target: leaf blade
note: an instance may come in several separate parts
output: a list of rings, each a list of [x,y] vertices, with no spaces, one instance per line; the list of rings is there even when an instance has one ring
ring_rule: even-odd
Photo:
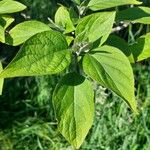
[[[0,78],[0,95],[2,95],[3,88],[4,80],[3,78]],[[4,71],[3,70],[2,63],[0,61],[0,72]]]
[[[75,28],[72,21],[70,17],[70,15],[67,9],[63,6],[59,7],[55,15],[55,23],[63,28],[64,28],[65,32],[64,30],[65,35],[67,33],[69,33],[75,30]]]
[[[141,61],[150,57],[150,46],[149,48],[150,42],[150,33],[146,33],[148,34],[144,35],[137,39],[136,43],[133,43],[135,44],[129,46],[129,47],[131,50],[132,56],[133,54],[133,60],[134,58],[133,62],[137,62]]]
[[[0,42],[4,43],[5,41],[5,32],[4,28],[0,25]]]
[[[117,48],[121,50],[127,57],[131,55],[131,52],[128,45],[126,41],[120,37],[116,35],[110,35],[106,42],[106,45],[109,45]]]
[[[124,5],[133,4],[138,5],[142,3],[136,0],[110,0],[112,1],[108,0],[91,0],[88,5],[89,8],[94,11],[99,10],[101,10],[113,7]]]
[[[79,148],[87,134],[91,126],[93,121],[94,109],[94,94],[91,86],[88,80],[87,80],[82,76],[79,75],[75,73],[70,73],[66,75],[65,75],[58,85],[57,86],[54,92],[53,99],[53,103],[58,121],[59,123],[59,130],[64,137],[76,148]]]
[[[83,68],[86,74],[90,76],[91,78],[95,80],[100,84],[110,89],[125,100],[129,105],[134,112],[137,113],[137,105],[135,100],[134,89],[134,81],[133,72],[130,64],[128,60],[124,54],[117,49],[113,47],[108,46],[104,46],[98,48],[93,51],[93,54],[87,54],[83,59]]]
[[[10,16],[6,15],[2,15],[1,17],[0,15],[0,19],[1,25],[5,30],[8,26],[9,28],[9,24],[10,26],[13,21],[14,23],[14,18],[13,18]]]
[[[23,10],[26,9],[26,6],[16,1],[10,0],[4,0],[0,1],[0,14],[8,14],[18,12]]]
[[[24,22],[23,22],[17,25],[12,29],[9,32],[10,36],[6,37],[6,43],[11,45],[15,46],[19,45],[23,43],[31,37],[36,34],[42,32],[51,30],[49,26],[41,22],[37,21],[26,21]]]
[[[111,32],[115,18],[115,12],[102,12],[98,13],[92,14],[81,19],[78,25],[77,24],[76,32],[75,32],[77,37],[76,37],[75,41],[78,42],[84,41],[93,42],[101,38],[101,44],[105,42]]]
[[[134,8],[129,8],[118,12],[116,16],[116,20],[119,21],[132,21],[136,23],[149,24],[150,24],[150,8],[148,7],[132,7]]]
[[[67,50],[68,46],[65,38],[60,33],[52,31],[47,31],[39,33],[32,37],[27,41],[25,43],[16,56],[12,61],[4,70],[0,75],[0,77],[6,78],[10,77],[23,76],[31,76],[40,75],[53,74],[58,73],[65,69],[69,64],[71,60],[71,54],[69,50]]]

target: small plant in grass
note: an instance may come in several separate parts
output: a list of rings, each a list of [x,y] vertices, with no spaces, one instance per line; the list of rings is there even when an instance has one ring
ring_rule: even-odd
[[[64,76],[59,82],[54,91],[52,100],[58,123],[58,128],[61,134],[77,149],[80,147],[93,123],[94,109],[94,93],[91,82],[91,79],[95,81],[102,86],[110,89],[123,99],[129,106],[136,115],[138,113],[134,90],[134,78],[132,68],[130,63],[138,62],[150,57],[150,32],[142,36],[135,41],[132,38],[132,45],[128,45],[125,40],[114,34],[115,32],[127,27],[131,27],[132,23],[145,24],[150,24],[150,8],[145,6],[140,6],[142,3],[136,0],[109,0],[92,0],[88,1],[72,0],[74,7],[68,8],[61,6],[58,9],[53,20],[49,19],[50,23],[49,25],[43,23],[35,20],[25,21],[17,25],[8,31],[7,29],[14,20],[14,18],[9,14],[24,10],[26,7],[19,2],[10,0],[2,0],[0,3],[0,41],[3,43],[14,46],[22,45],[19,51],[12,61],[3,70],[1,64],[0,82],[1,90],[2,92],[3,80],[6,78],[24,76],[35,76],[55,74],[63,72]],[[119,9],[122,5],[135,6],[133,7],[123,7]],[[139,30],[135,33],[138,34]]]

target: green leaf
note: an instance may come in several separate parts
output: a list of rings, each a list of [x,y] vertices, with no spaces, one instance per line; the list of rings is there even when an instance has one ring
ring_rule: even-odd
[[[79,20],[79,15],[77,11],[72,7],[70,9],[69,7],[69,12],[71,20],[73,23],[73,25],[77,25],[77,24]]]
[[[136,62],[141,61],[150,57],[150,33],[149,33],[145,35],[140,37],[141,38],[137,39],[137,42],[129,47],[130,48],[134,58],[134,62]]]
[[[74,39],[72,36],[66,36],[66,39],[69,46]]]
[[[1,16],[0,17],[0,25],[5,29],[11,25],[11,24],[14,20],[15,19],[10,16],[4,15],[3,15]]]
[[[26,7],[26,6],[16,1],[10,0],[4,0],[0,1],[0,14],[8,14],[21,11],[27,8]]]
[[[4,28],[0,25],[0,42],[4,42],[3,43],[5,42],[5,32]]]
[[[0,78],[0,95],[2,95],[3,86],[4,80],[3,78]],[[2,72],[3,68],[1,62],[0,63],[0,72]]]
[[[58,121],[58,128],[61,133],[75,148],[79,148],[80,146],[83,142],[88,132],[91,127],[93,122],[94,108],[94,93],[91,85],[88,80],[87,80],[82,76],[75,73],[70,73],[66,75],[65,75],[61,81],[60,81],[55,90],[53,96],[53,103]]]
[[[61,6],[57,11],[55,15],[55,23],[65,29],[65,32],[63,33],[69,33],[75,30],[75,28],[72,21],[70,17],[70,15],[68,11],[65,7]]]
[[[102,10],[108,8],[119,6],[124,5],[133,4],[138,5],[142,3],[136,0],[91,0],[88,5],[88,7],[92,10],[96,11],[97,10]]]
[[[11,45],[15,46],[19,45],[23,43],[31,37],[36,34],[44,31],[48,31],[51,30],[49,26],[41,22],[37,21],[26,21],[17,25],[12,29],[11,29],[9,33],[11,35],[8,37],[6,37],[6,43]]]
[[[100,84],[110,89],[125,100],[129,105],[134,112],[137,113],[137,105],[135,100],[134,89],[134,81],[133,72],[130,64],[128,59],[127,58],[121,51],[114,47],[106,46],[102,46],[104,47],[99,47],[91,52],[91,54],[86,54],[83,59],[83,68],[86,74],[90,76],[91,78],[95,80]]]
[[[44,31],[46,32],[39,33],[32,37],[27,41],[25,43],[20,50],[16,56],[12,61],[4,70],[0,75],[0,77],[6,78],[10,77],[25,76],[31,76],[40,75],[53,74],[58,73],[65,69],[70,63],[71,59],[71,54],[69,50],[67,50],[68,46],[65,37],[58,32],[50,31]]]
[[[5,30],[14,20],[12,17],[8,16],[2,16],[4,15],[0,16],[0,42],[5,43]]]
[[[133,56],[131,50],[129,46],[126,41],[118,36],[114,35],[110,35],[105,44],[108,45],[115,47],[122,51],[128,58],[131,63],[133,63],[133,59],[134,61]]]
[[[126,56],[130,56],[131,54],[131,52],[128,45],[125,40],[121,38],[118,36],[114,35],[110,35],[106,42],[106,44],[117,48],[121,50]]]
[[[129,8],[118,12],[116,18],[117,21],[134,21],[135,23],[150,24],[150,8],[148,7],[132,7],[134,8]]]
[[[71,0],[74,2],[79,5],[80,5],[81,1],[82,0]]]
[[[93,42],[101,38],[101,44],[105,42],[112,30],[113,25],[115,17],[115,12],[102,12],[98,13],[92,14],[81,19],[78,25],[77,24],[76,33],[76,42],[80,42],[84,41]]]

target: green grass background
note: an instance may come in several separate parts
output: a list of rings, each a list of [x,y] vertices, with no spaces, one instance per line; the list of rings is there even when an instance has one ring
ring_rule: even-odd
[[[55,86],[60,78],[60,76],[55,75],[51,76],[32,77],[24,78],[17,78],[5,80],[4,90],[3,94],[0,98],[0,150],[71,150],[71,147],[57,131],[57,123],[54,116],[53,108],[51,102],[52,93]],[[150,59],[141,63],[138,63],[133,66],[135,75],[136,97],[139,107],[140,115],[135,117],[125,103],[113,93],[106,89],[98,85],[94,86],[96,94],[95,116],[93,125],[85,141],[80,149],[83,150],[150,150],[150,78]],[[23,16],[20,20],[20,14],[15,15],[17,22],[30,18],[45,21],[43,22],[48,22],[47,17],[52,17],[58,7],[57,2],[61,2],[68,6],[70,1],[40,0],[23,0],[21,1],[29,7],[22,15]],[[3,45],[3,51],[0,52],[2,56],[7,58],[6,63],[14,56],[18,49],[9,48],[5,45]]]

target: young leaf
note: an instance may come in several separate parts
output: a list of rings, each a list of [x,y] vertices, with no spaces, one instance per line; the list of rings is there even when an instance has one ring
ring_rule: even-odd
[[[134,79],[132,69],[128,59],[127,58],[121,51],[114,47],[106,46],[102,46],[104,47],[99,47],[91,52],[91,54],[86,54],[83,59],[83,68],[86,74],[90,76],[91,78],[95,80],[103,86],[104,86],[112,90],[126,101],[134,112],[137,113],[137,105],[135,100],[134,89]]]
[[[145,35],[140,37],[135,44],[134,44],[129,47],[131,50],[132,54],[134,58],[134,62],[136,62],[141,61],[150,57],[150,33],[149,33]]]
[[[75,28],[72,21],[70,17],[70,15],[66,8],[62,6],[60,6],[55,15],[55,23],[65,29],[65,32],[63,33],[69,33],[75,30]]]
[[[68,46],[65,38],[59,33],[51,30],[52,31],[47,31],[40,33],[37,34],[32,37],[27,41],[25,43],[16,56],[12,61],[4,70],[0,75],[0,77],[6,78],[10,77],[25,76],[31,76],[40,75],[53,74],[58,73],[65,69],[69,64],[71,60],[71,55],[69,50],[67,50]]]
[[[76,148],[79,148],[80,146],[83,142],[88,132],[91,127],[93,122],[94,108],[94,93],[91,85],[88,80],[87,80],[82,76],[75,73],[70,73],[66,75],[65,75],[61,81],[58,84],[54,92],[53,97],[53,103],[58,121],[58,126],[59,130],[64,137]]]
[[[118,6],[132,4],[133,4],[137,5],[142,3],[136,0],[91,0],[88,5],[89,8],[94,11],[99,10],[100,10],[104,9]]]
[[[0,95],[2,95],[3,86],[4,80],[3,78],[0,78]],[[3,68],[1,62],[0,63],[0,72],[2,72]]]
[[[72,36],[66,36],[66,39],[69,46],[74,39]]]
[[[17,25],[12,29],[11,29],[9,33],[11,35],[7,37],[6,38],[6,43],[11,45],[15,46],[19,45],[23,43],[31,37],[36,34],[44,31],[48,31],[51,30],[49,26],[41,22],[37,21],[26,21]]]
[[[3,15],[1,16],[0,17],[0,22],[1,26],[5,29],[11,25],[11,24],[14,20],[15,19],[10,16],[4,15]]]
[[[79,5],[80,5],[81,1],[79,0],[71,0],[74,2]]]
[[[101,44],[105,42],[112,30],[112,27],[114,22],[115,16],[115,12],[102,12],[98,13],[92,14],[81,19],[78,25],[77,24],[76,33],[76,42],[80,42],[84,41],[93,42],[101,38]]]
[[[0,14],[8,14],[21,11],[27,8],[26,7],[26,6],[16,1],[12,0],[4,0],[0,1]]]
[[[148,7],[132,7],[134,8],[129,8],[118,12],[116,18],[117,21],[127,21],[125,20],[130,21],[134,21],[135,23],[150,24],[150,8]]]
[[[3,43],[5,42],[5,32],[4,28],[0,25],[0,42],[4,42]]]

